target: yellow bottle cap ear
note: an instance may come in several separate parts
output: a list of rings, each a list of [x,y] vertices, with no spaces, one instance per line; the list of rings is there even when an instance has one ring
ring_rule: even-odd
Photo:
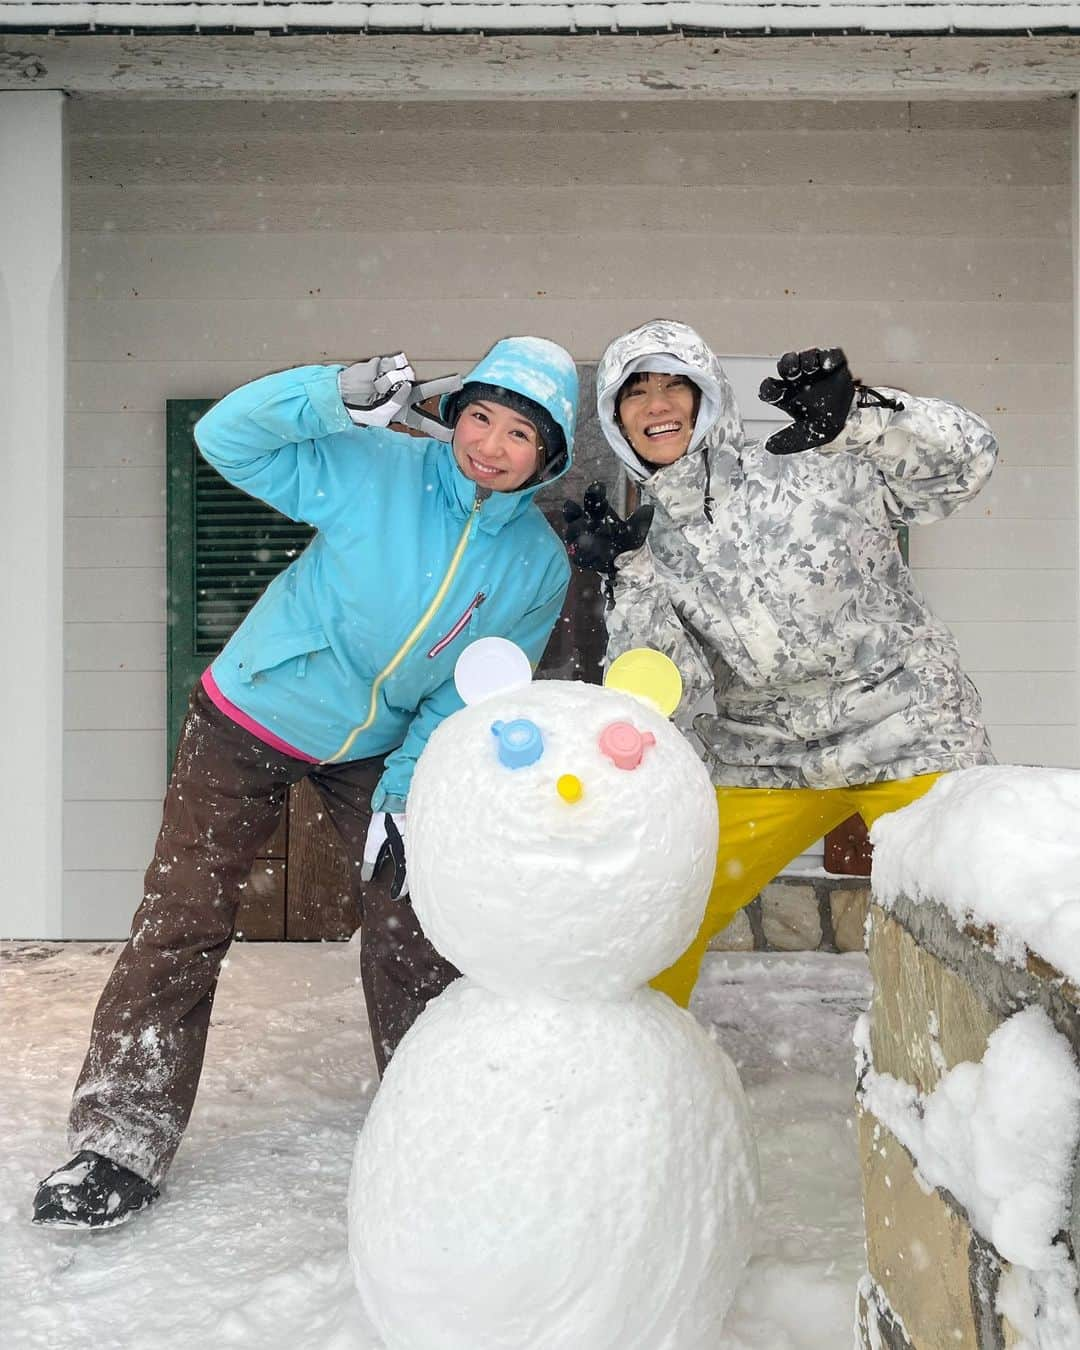
[[[647,648],[636,648],[622,654],[612,663],[604,679],[604,686],[632,694],[651,703],[666,717],[670,717],[678,707],[682,694],[682,681],[677,666],[663,653]]]

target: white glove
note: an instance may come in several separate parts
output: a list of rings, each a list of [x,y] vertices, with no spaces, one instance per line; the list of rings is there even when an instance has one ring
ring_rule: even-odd
[[[338,378],[339,393],[352,421],[361,426],[385,427],[401,419],[402,412],[409,404],[416,376],[405,353],[379,356],[352,365],[340,372]]]
[[[372,817],[365,841],[361,872],[362,881],[370,881],[388,858],[392,862],[394,873],[391,884],[391,898],[398,899],[408,895],[408,888],[404,847],[405,813],[375,812]]]

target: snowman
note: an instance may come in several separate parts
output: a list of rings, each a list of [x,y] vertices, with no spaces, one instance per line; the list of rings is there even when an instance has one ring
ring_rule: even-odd
[[[717,840],[716,797],[704,766],[667,718],[679,701],[678,672],[661,654],[638,649],[612,664],[605,687],[532,679],[526,656],[503,639],[486,638],[462,653],[455,678],[466,707],[440,724],[419,759],[410,794],[406,838],[411,900],[430,941],[464,973],[422,1013],[393,1056],[357,1143],[349,1194],[349,1250],[362,1299],[388,1350],[713,1350],[750,1250],[758,1186],[756,1155],[745,1098],[733,1063],[690,1015],[646,983],[686,950],[701,921],[714,869]]]

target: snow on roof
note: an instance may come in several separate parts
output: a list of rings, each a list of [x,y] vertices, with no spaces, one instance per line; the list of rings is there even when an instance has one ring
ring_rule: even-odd
[[[495,0],[491,4],[469,0],[370,0],[241,0],[231,3],[180,3],[165,0],[0,0],[0,28],[225,28],[247,30],[330,29],[420,31],[626,31],[680,29],[738,32],[982,33],[1080,30],[1080,0],[1023,0],[1019,3],[1002,3],[997,0],[926,0],[922,3],[897,3],[893,0],[778,0],[774,3],[739,3],[735,0],[615,0],[611,3],[568,3],[564,0]]]

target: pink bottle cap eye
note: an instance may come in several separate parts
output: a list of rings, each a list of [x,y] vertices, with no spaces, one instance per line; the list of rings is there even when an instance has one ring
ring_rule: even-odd
[[[599,748],[619,769],[634,770],[640,763],[646,748],[655,744],[655,737],[649,732],[639,733],[633,725],[627,722],[615,722],[604,728],[599,737]]]

